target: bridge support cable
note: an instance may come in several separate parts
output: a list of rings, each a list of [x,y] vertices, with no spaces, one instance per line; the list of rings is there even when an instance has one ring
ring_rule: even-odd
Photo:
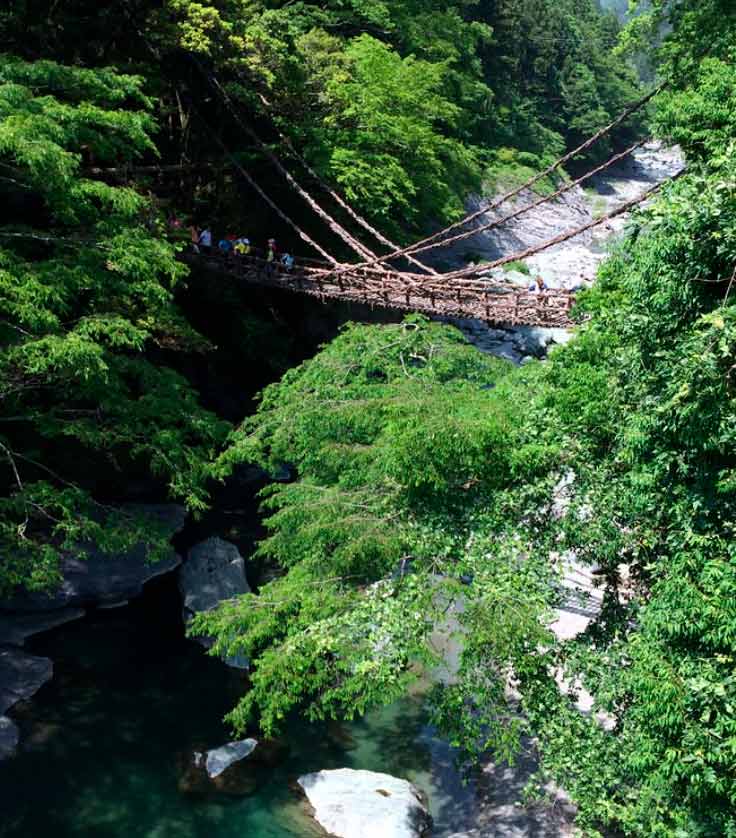
[[[362,267],[370,267],[379,266],[385,262],[407,257],[428,248],[424,247],[437,241],[439,247],[445,242],[440,241],[449,234],[463,227],[490,212],[494,211],[526,190],[528,190],[563,166],[575,157],[592,146],[629,117],[647,104],[670,83],[665,80],[645,96],[625,109],[617,118],[594,134],[579,146],[569,152],[525,183],[506,193],[489,205],[471,213],[443,229],[413,244],[363,264]]]
[[[280,139],[295,159],[307,173],[333,201],[347,213],[349,217],[376,239],[380,243],[392,250],[397,250],[401,247],[390,240],[353,209],[342,196],[325,181],[296,149],[290,139],[279,130],[277,125],[272,123]],[[208,80],[216,85],[219,93],[240,125],[241,123],[231,99],[214,74],[207,74],[203,67],[198,64],[200,71],[207,76]],[[256,135],[252,129],[242,126],[279,169],[284,173],[285,169],[278,159]],[[438,275],[437,271],[415,259],[410,255],[406,255],[406,260],[421,270],[432,275]],[[261,94],[260,99],[270,111],[271,106]],[[373,258],[378,258],[376,254],[366,248]],[[243,81],[242,75],[238,72],[238,77]]]
[[[253,128],[241,118],[233,104],[230,96],[213,74],[205,70],[197,60],[199,68],[228,109],[239,126],[253,141],[266,156],[291,187],[307,204],[318,217],[362,259],[366,259],[370,261],[379,260],[378,256],[349,233],[341,224],[322,208],[298,182],[280,160],[260,138]]]
[[[193,110],[215,140],[231,163],[244,179],[261,198],[283,221],[295,231],[299,237],[303,241],[332,265],[339,268],[341,264],[326,250],[317,243],[304,231],[272,200],[235,157],[219,137],[207,124],[193,101],[191,105]],[[124,13],[135,31],[153,57],[160,63],[162,55],[138,25],[135,14],[128,3],[124,0],[123,5]],[[195,57],[196,63],[200,70],[202,69]]]
[[[249,185],[270,208],[289,226],[293,229],[302,240],[331,264],[338,269],[344,266],[297,225],[259,185],[226,146],[217,133],[211,130],[199,111],[194,107],[195,112],[203,124],[235,168]]]
[[[292,155],[308,174],[333,200],[339,206],[359,225],[369,233],[380,243],[394,251],[400,249],[400,246],[390,240],[361,216],[343,199],[341,195],[326,182],[322,178],[296,149],[290,139],[279,130],[277,126],[274,126],[280,139]],[[436,270],[414,258],[411,254],[407,254],[406,261],[423,271],[432,275],[439,275]]]
[[[592,146],[634,114],[640,110],[664,89],[669,82],[664,81],[657,86],[645,96],[625,109],[618,117],[591,136],[579,146],[561,157],[555,162],[525,183],[502,196],[489,206],[478,210],[466,216],[443,230],[432,235],[424,242],[418,243],[407,249],[413,252],[421,244],[428,243],[444,236],[470,223],[485,214],[498,208],[527,190],[531,189],[538,183],[559,169]]]
[[[542,205],[558,198],[614,165],[621,160],[629,156],[636,150],[649,142],[648,137],[635,143],[624,151],[618,153],[602,164],[573,181],[569,182],[553,193],[542,197],[530,204],[522,207],[498,219],[441,241],[430,244],[417,249],[414,253],[419,253],[447,246],[469,239],[478,234],[498,228],[524,215]]]

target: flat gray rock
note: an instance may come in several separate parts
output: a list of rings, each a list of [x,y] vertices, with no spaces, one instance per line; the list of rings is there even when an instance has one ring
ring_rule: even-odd
[[[314,810],[314,817],[326,832],[339,838],[419,838],[428,834],[431,827],[431,818],[417,789],[408,781],[379,773],[347,769],[329,770],[301,776],[298,781]]]
[[[7,716],[0,716],[0,761],[8,758],[14,756],[19,739],[19,732],[17,727]]]
[[[93,547],[85,548],[88,558],[84,559],[68,558],[62,560],[61,567],[64,580],[58,589],[50,593],[22,593],[0,603],[0,610],[18,612],[33,612],[59,610],[64,608],[120,602],[140,595],[145,583],[154,578],[174,570],[181,562],[181,558],[171,549],[167,557],[155,564],[149,563],[146,545],[140,543],[124,553],[116,555],[109,555]],[[131,507],[132,511],[148,516],[171,537],[183,527],[186,514],[184,509],[176,505],[151,505]]]
[[[51,659],[30,655],[16,648],[2,648],[0,652],[0,715],[18,702],[32,697],[53,675],[53,665]]]
[[[85,614],[84,609],[74,608],[68,608],[46,613],[26,614],[0,614],[0,646],[4,645],[23,646],[26,639],[33,636],[72,621],[82,618]]]
[[[231,742],[218,748],[207,751],[206,755],[205,764],[208,776],[212,779],[216,778],[234,764],[250,756],[256,748],[258,743],[255,739],[244,739],[246,740]]]

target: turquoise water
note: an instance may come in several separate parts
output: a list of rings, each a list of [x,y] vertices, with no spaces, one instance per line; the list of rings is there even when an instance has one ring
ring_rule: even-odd
[[[435,835],[441,836],[465,827],[474,810],[474,789],[462,786],[449,750],[426,725],[421,702],[408,700],[352,725],[311,725],[295,720],[285,736],[287,748],[275,765],[258,767],[254,777],[255,790],[247,796],[193,795],[181,792],[182,767],[192,751],[219,746],[231,737],[220,719],[246,687],[242,676],[204,655],[197,646],[183,639],[176,597],[165,591],[162,599],[96,615],[30,642],[29,651],[53,658],[56,676],[33,700],[12,714],[21,727],[25,745],[17,758],[0,764],[0,834],[5,838],[107,838],[121,836],[133,838],[309,838],[320,835],[293,789],[295,779],[304,772],[337,767],[366,768],[408,778],[428,793],[436,823]]]

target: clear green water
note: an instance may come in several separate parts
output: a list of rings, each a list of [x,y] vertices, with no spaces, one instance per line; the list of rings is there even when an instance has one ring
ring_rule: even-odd
[[[219,746],[230,738],[220,719],[245,688],[241,675],[206,657],[197,646],[183,639],[176,615],[179,601],[168,594],[153,609],[150,602],[110,612],[61,628],[29,644],[29,651],[53,658],[56,677],[28,704],[14,713],[26,743],[18,758],[0,764],[0,834],[5,838],[224,838],[311,838],[321,834],[306,814],[292,783],[303,772],[344,766],[382,771],[412,780],[429,795],[438,837],[466,827],[474,812],[474,789],[463,787],[447,747],[432,736],[419,702],[407,701],[351,725],[311,725],[295,721],[286,735],[288,750],[275,766],[258,768],[256,792],[246,797],[190,796],[179,791],[182,761],[194,750]]]

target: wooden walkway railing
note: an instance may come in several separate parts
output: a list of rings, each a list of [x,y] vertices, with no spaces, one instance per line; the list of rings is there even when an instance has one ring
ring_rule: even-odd
[[[333,266],[313,260],[299,259],[290,271],[280,264],[268,263],[257,255],[222,254],[214,251],[210,254],[184,254],[182,258],[190,265],[217,272],[246,284],[282,289],[326,300],[337,300],[402,311],[463,318],[475,318],[496,326],[521,326],[568,327],[572,325],[570,313],[575,297],[574,292],[556,289],[535,293],[515,285],[500,283],[495,280],[443,281],[441,276],[426,277],[368,267],[336,272]]]

